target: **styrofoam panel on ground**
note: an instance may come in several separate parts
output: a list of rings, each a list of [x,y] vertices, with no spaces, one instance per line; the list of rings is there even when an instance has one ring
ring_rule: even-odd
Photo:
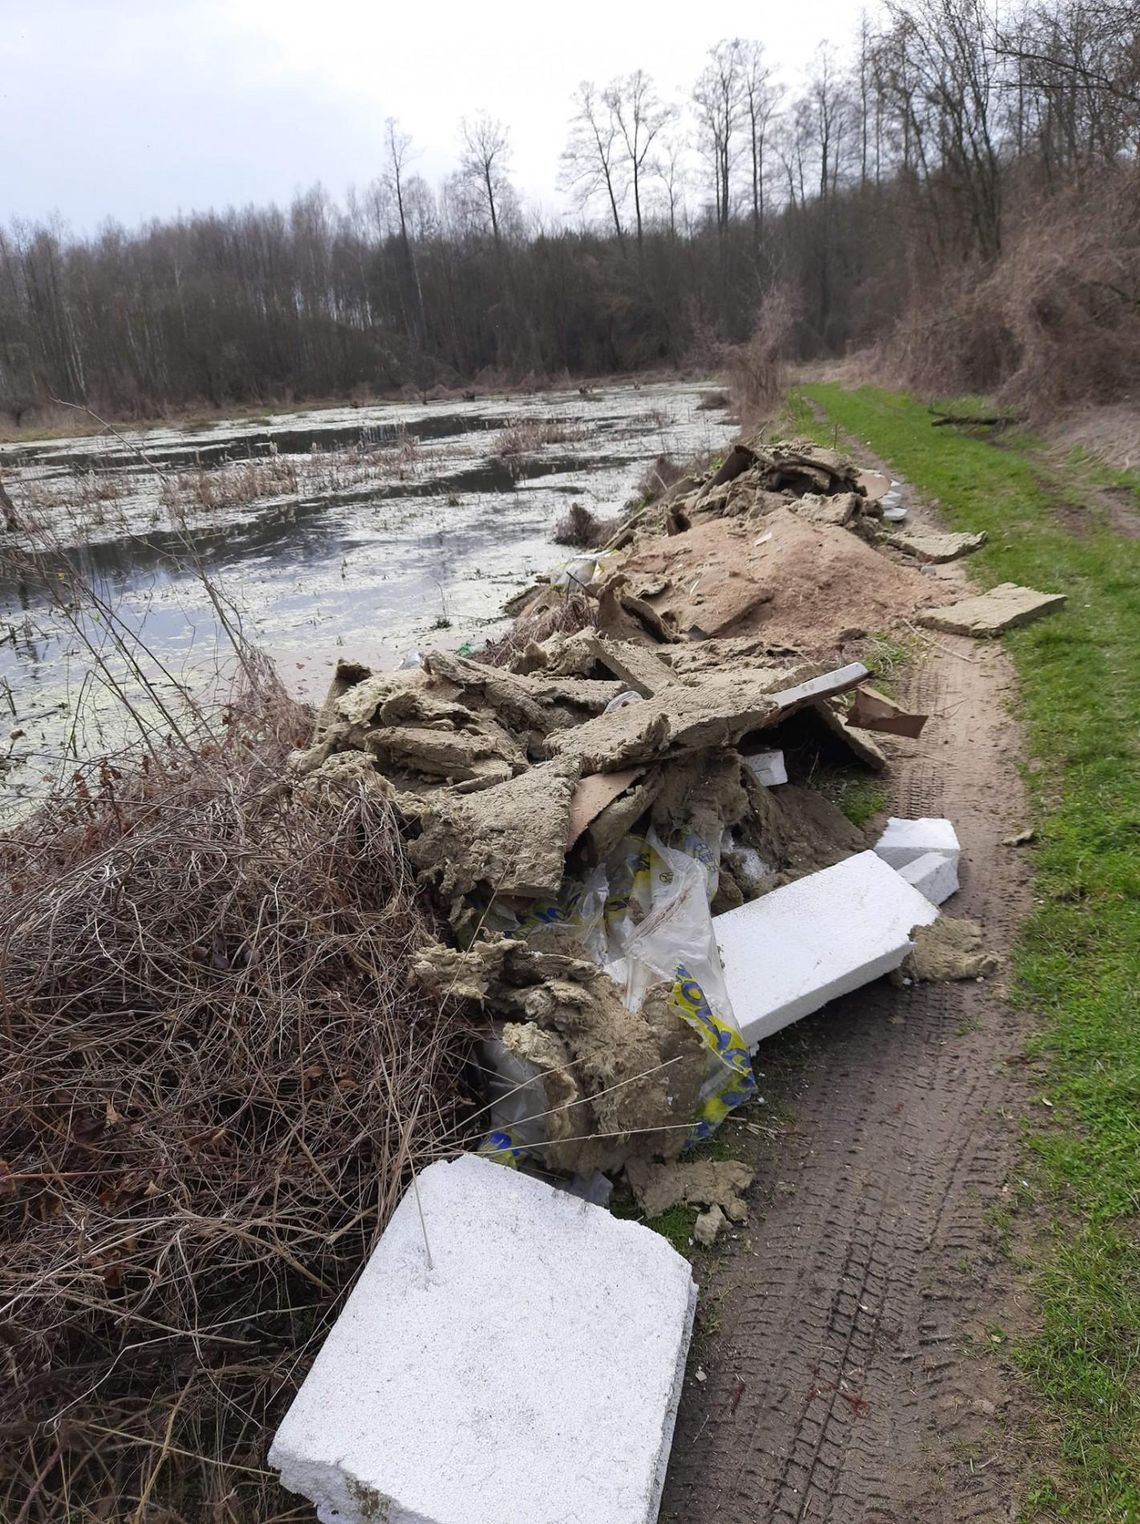
[[[926,852],[897,870],[901,876],[935,905],[940,905],[958,890],[957,855],[940,852]]]
[[[896,968],[910,949],[909,931],[937,919],[938,909],[875,853],[869,850],[712,918],[729,996],[746,1042],[750,1047],[830,1001]]]
[[[923,817],[912,820],[890,817],[874,849],[875,853],[897,870],[928,852],[937,851],[952,857],[956,866],[960,853],[960,845],[953,826],[949,820],[941,817]]]
[[[657,1519],[696,1302],[690,1266],[660,1235],[507,1167],[470,1155],[429,1166],[418,1178],[423,1227],[412,1191],[403,1198],[276,1434],[269,1456],[287,1488],[311,1498],[325,1524],[582,1524],[652,1524]]]

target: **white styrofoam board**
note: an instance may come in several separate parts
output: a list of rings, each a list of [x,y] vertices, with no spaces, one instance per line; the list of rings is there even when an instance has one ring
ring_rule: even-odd
[[[875,853],[869,850],[712,918],[730,1000],[749,1047],[840,996],[898,967],[910,947],[909,932],[936,919],[939,911]]]
[[[934,851],[922,854],[896,871],[934,905],[940,905],[958,890],[957,855]]]
[[[743,762],[753,773],[761,784],[769,787],[787,783],[788,779],[783,750],[769,750],[742,756]]]
[[[697,1297],[689,1265],[661,1236],[507,1167],[470,1155],[432,1165],[418,1176],[423,1227],[412,1191],[404,1196],[275,1436],[269,1457],[287,1488],[312,1499],[324,1524],[581,1524],[653,1524],[658,1515]]]
[[[960,852],[960,845],[953,826],[949,819],[938,817],[923,817],[911,820],[891,817],[874,848],[875,853],[894,868],[899,869],[928,852],[936,851],[952,857],[956,865]]]

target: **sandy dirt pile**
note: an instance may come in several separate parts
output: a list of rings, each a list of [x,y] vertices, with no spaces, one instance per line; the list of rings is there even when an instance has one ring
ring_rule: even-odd
[[[668,627],[687,638],[762,635],[769,643],[816,651],[833,647],[844,637],[879,629],[933,601],[931,582],[916,570],[887,559],[847,528],[811,521],[783,502],[758,516],[707,519],[681,534],[651,543],[628,558],[623,568],[631,584]]]
[[[621,641],[665,646],[709,639],[760,638],[771,648],[790,647],[816,655],[832,650],[842,638],[880,628],[935,601],[935,585],[917,569],[923,556],[883,518],[878,494],[889,482],[859,471],[844,455],[802,442],[763,444],[759,439],[735,445],[721,465],[702,478],[685,476],[656,503],[629,518],[600,556],[583,556],[557,576],[513,601],[516,631],[491,654],[494,661],[514,662],[531,630],[539,641],[554,631],[569,633],[590,624]]]

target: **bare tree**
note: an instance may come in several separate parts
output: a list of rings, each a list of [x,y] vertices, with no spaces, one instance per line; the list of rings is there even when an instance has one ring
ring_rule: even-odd
[[[604,195],[615,234],[620,245],[624,246],[624,231],[621,218],[621,207],[625,198],[625,184],[621,177],[620,132],[606,93],[599,93],[595,85],[587,81],[581,84],[574,96],[575,112],[571,122],[571,133],[562,156],[561,183],[575,198],[580,208],[586,208],[595,196]]]
[[[827,44],[821,44],[817,54],[816,69],[810,81],[807,95],[819,168],[819,199],[825,202],[837,192],[842,152],[848,117],[848,101],[843,82],[837,73],[833,55]]]
[[[995,257],[1001,248],[1001,169],[996,134],[995,93],[997,84],[992,21],[981,0],[911,0],[906,11],[894,0],[888,0],[888,10],[907,37],[918,80],[918,96],[923,102],[937,137],[940,171],[952,179],[968,213],[966,244],[987,259]]]
[[[678,214],[683,213],[685,192],[688,180],[686,144],[678,134],[661,138],[658,152],[653,163],[653,171],[663,190],[670,236],[676,239]]]
[[[478,196],[491,229],[496,246],[501,246],[502,237],[501,220],[502,203],[509,197],[508,165],[509,161],[509,141],[507,128],[500,122],[482,112],[472,123],[464,119],[461,125],[463,148],[461,160],[461,174]]]
[[[717,229],[723,233],[727,228],[732,214],[731,175],[737,157],[737,137],[742,111],[741,89],[743,72],[740,39],[720,41],[709,53],[710,61],[697,80],[693,97],[701,149],[713,169]]]
[[[777,109],[780,93],[764,60],[763,47],[756,41],[746,41],[739,44],[740,84],[744,123],[747,129],[751,179],[751,207],[753,242],[758,246],[763,228],[765,188],[765,164],[768,130]]]
[[[386,122],[385,135],[387,154],[387,176],[396,207],[400,242],[405,269],[413,290],[418,321],[418,338],[422,345],[426,333],[427,324],[423,293],[408,226],[407,185],[407,167],[411,157],[412,141],[410,135],[401,131],[395,118],[389,117]]]
[[[632,187],[637,245],[640,254],[643,244],[643,214],[642,205],[644,181],[652,172],[650,156],[653,145],[663,129],[676,115],[675,107],[659,101],[651,78],[640,69],[628,76],[614,80],[606,89],[605,100],[618,131]]]

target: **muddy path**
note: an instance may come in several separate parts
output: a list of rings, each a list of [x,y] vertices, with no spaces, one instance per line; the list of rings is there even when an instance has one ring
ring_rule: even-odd
[[[761,1047],[756,1061],[776,1136],[758,1150],[748,1225],[723,1249],[697,1259],[703,1313],[686,1380],[662,1514],[667,1524],[852,1524],[961,1524],[1014,1518],[1020,1457],[1012,1440],[1018,1397],[990,1351],[1026,1318],[994,1225],[994,1210],[1009,1200],[1026,1072],[1021,1059],[1027,1024],[1005,1002],[1003,976],[987,982],[896,987],[883,980],[843,999]],[[1013,674],[999,647],[942,636],[899,681],[899,696],[932,715],[921,740],[894,743],[888,785],[891,814],[950,816],[963,843],[962,890],[944,909],[981,920],[994,950],[1007,955],[1030,896],[1026,855],[1001,842],[1026,821],[1017,729],[1009,714]],[[910,521],[935,527],[934,515],[914,510]],[[940,569],[951,585],[965,582],[957,567]]]

